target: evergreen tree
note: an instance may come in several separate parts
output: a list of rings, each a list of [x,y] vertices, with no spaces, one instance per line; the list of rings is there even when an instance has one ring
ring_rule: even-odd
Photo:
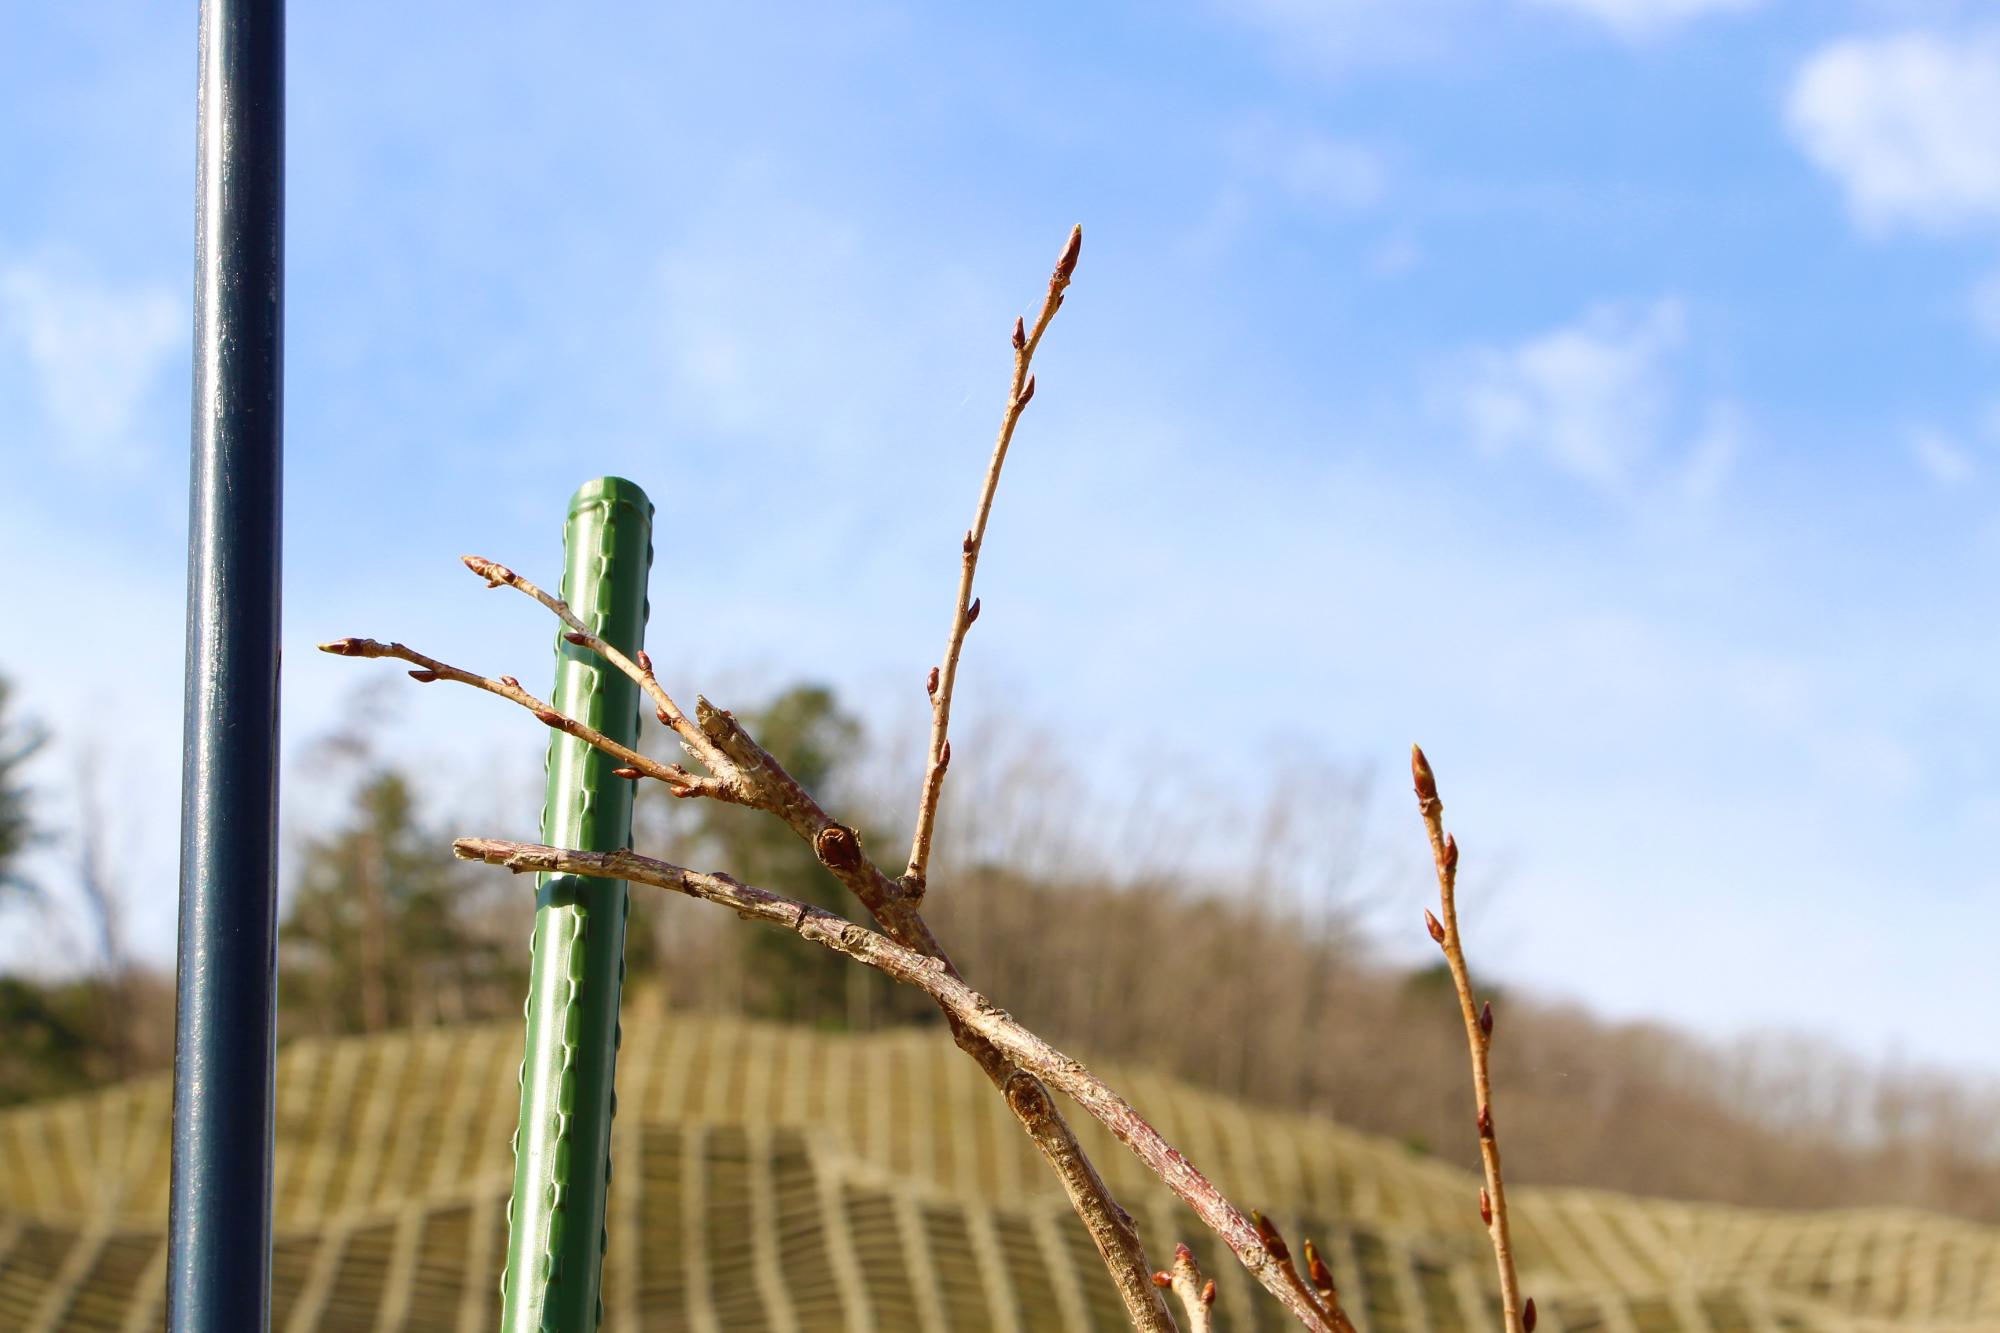
[[[38,728],[8,718],[9,684],[0,678],[0,897],[11,891],[26,893],[33,889],[19,869],[20,856],[37,838],[31,811],[31,793],[21,776],[21,770],[46,739]]]
[[[479,885],[451,855],[449,837],[421,822],[413,792],[403,775],[384,768],[362,781],[348,825],[307,845],[281,931],[281,1001],[295,1010],[294,1021],[321,1032],[350,1033],[488,1015],[516,1006],[525,984],[524,930],[507,937],[476,918]]]
[[[837,1028],[862,1028],[907,1021],[929,1012],[929,1006],[883,977],[785,932],[749,928],[738,933],[748,980],[744,1003],[753,1016]],[[764,813],[705,800],[694,807],[691,843],[698,858],[744,881],[850,916],[860,909],[793,831]],[[828,809],[844,810],[842,781],[863,741],[861,722],[842,709],[829,687],[796,685],[742,718],[752,734]],[[880,842],[862,828],[864,843]]]

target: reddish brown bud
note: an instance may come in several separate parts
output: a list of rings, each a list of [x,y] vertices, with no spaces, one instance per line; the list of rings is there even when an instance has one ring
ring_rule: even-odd
[[[1494,1019],[1492,1007],[1490,1001],[1485,1001],[1483,1005],[1479,1017],[1479,1026],[1483,1034],[1490,1036],[1493,1030]]]
[[[831,824],[819,831],[813,840],[817,857],[823,864],[836,871],[853,870],[861,864],[862,854],[858,837],[852,829],[838,824]]]
[[[1422,801],[1427,803],[1436,800],[1438,795],[1434,774],[1422,749],[1413,745],[1411,764],[1416,793]]]
[[[1159,1271],[1152,1274],[1152,1282],[1156,1287],[1164,1289],[1172,1287],[1172,1280],[1170,1274],[1164,1271]]]
[[[1030,374],[1027,379],[1015,403],[1016,409],[1024,408],[1033,398],[1036,388],[1036,380],[1034,375]]]
[[[521,686],[517,678],[509,675],[498,677],[499,683],[509,688],[518,690]]]
[[[1203,1306],[1212,1306],[1217,1298],[1217,1287],[1214,1279],[1207,1279],[1200,1294],[1200,1300]]]
[[[1486,1226],[1491,1226],[1493,1219],[1493,1215],[1490,1197],[1486,1188],[1482,1187],[1479,1196],[1479,1210],[1482,1221]]]
[[[575,646],[584,647],[589,645],[590,637],[582,632],[570,631],[562,635],[565,640]]]
[[[564,719],[560,714],[549,708],[538,708],[533,711],[535,716],[547,726],[559,728],[563,725]]]
[[[320,650],[330,654],[344,656],[360,656],[365,640],[353,637],[347,637],[318,645]]]
[[[656,709],[656,717],[659,723],[664,726],[671,726],[671,720],[664,706]]]
[[[1081,226],[1074,227],[1060,256],[1054,271],[1054,279],[1059,282],[1066,282],[1072,277],[1079,259],[1082,239]]]
[[[437,671],[429,669],[418,669],[407,672],[411,678],[422,683],[431,683],[439,679],[440,675]]]
[[[612,770],[614,776],[628,780],[638,780],[642,775],[641,771],[636,768],[627,766],[616,768]]]
[[[1429,909],[1425,909],[1424,913],[1427,931],[1433,940],[1441,945],[1445,942],[1445,932],[1443,926]]]
[[[462,557],[463,563],[476,574],[485,579],[490,587],[496,587],[505,582],[511,582],[514,576],[512,571],[496,562],[476,555],[467,555]]]
[[[1459,860],[1459,849],[1454,836],[1447,833],[1444,844],[1443,863],[1446,875],[1455,875]]]
[[[1331,1298],[1337,1289],[1331,1272],[1312,1241],[1307,1239],[1304,1246],[1308,1275],[1317,1291],[1323,1296]]]
[[[1193,1263],[1193,1255],[1189,1246],[1182,1242],[1175,1245],[1175,1257],[1177,1263]]]
[[[952,750],[950,741],[947,737],[941,748],[938,764],[939,771],[943,772],[950,765]]]
[[[975,540],[974,535],[971,530],[967,530],[962,542],[962,552],[966,555],[970,555],[974,552],[975,546]]]
[[[979,598],[974,598],[967,610],[966,617],[966,623],[968,627],[978,619],[981,609],[981,602]]]
[[[1538,1316],[1534,1299],[1530,1297],[1525,1303],[1522,1313],[1522,1322],[1525,1333],[1533,1333],[1537,1323]]]
[[[1494,1131],[1494,1124],[1490,1106],[1482,1106],[1477,1121],[1479,1136],[1483,1139],[1492,1138]]]
[[[634,660],[643,672],[651,674],[654,670],[652,661],[649,654],[643,647],[635,652]]]
[[[940,681],[940,670],[934,666],[929,671],[926,685],[927,695],[935,697]]]
[[[1012,346],[1018,351],[1024,349],[1026,344],[1026,333],[1023,319],[1017,316],[1011,337]]]
[[[1291,1259],[1289,1249],[1281,1234],[1271,1222],[1260,1212],[1252,1211],[1252,1220],[1267,1251],[1280,1262],[1287,1262]]]

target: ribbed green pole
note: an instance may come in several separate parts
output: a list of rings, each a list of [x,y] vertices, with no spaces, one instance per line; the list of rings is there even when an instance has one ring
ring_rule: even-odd
[[[503,1277],[502,1328],[508,1333],[590,1333],[598,1327],[620,995],[628,898],[621,882],[549,875],[538,888],[506,1264]],[[568,509],[562,596],[591,630],[629,654],[641,647],[646,617],[652,507],[640,486],[608,476],[581,486]],[[631,844],[632,783],[611,775],[616,762],[560,732],[551,732],[542,837],[553,845],[596,851],[620,850]],[[559,636],[552,706],[625,744],[636,743],[640,692],[626,676]]]

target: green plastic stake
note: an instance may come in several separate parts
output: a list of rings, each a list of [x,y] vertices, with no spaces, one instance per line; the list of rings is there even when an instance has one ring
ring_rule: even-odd
[[[508,1333],[590,1333],[599,1325],[610,1143],[628,895],[623,882],[546,875],[538,886],[512,1195],[502,1287],[502,1328]],[[643,646],[653,507],[639,485],[607,476],[581,486],[569,504],[561,595],[591,630],[629,655]],[[549,844],[596,851],[624,850],[631,840],[632,783],[611,773],[617,762],[560,732],[551,732],[542,837]],[[637,741],[640,699],[636,685],[593,653],[559,636],[552,707],[629,746]]]

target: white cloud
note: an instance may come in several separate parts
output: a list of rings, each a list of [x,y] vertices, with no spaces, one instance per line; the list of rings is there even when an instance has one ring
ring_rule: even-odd
[[[1600,22],[1626,39],[1642,39],[1658,35],[1671,28],[1711,13],[1746,10],[1762,2],[1758,0],[1526,0],[1537,7],[1565,10]]]
[[[1921,426],[1909,432],[1906,442],[1911,454],[1927,474],[1942,485],[1958,485],[1971,479],[1976,470],[1973,458],[1957,441],[1943,431]]]
[[[183,304],[162,286],[117,289],[80,273],[75,265],[54,258],[0,266],[0,349],[10,344],[23,353],[45,420],[71,461],[89,465],[128,462],[147,451],[137,432],[142,410],[176,348],[191,336]]]
[[[1681,480],[1685,494],[1697,499],[1707,498],[1715,493],[1743,451],[1749,433],[1744,414],[1737,403],[1719,399],[1709,405],[1700,430],[1689,444]]]
[[[1447,407],[1467,427],[1476,446],[1492,454],[1526,451],[1580,477],[1614,488],[1632,481],[1639,468],[1664,454],[1683,411],[1676,363],[1686,343],[1686,316],[1680,301],[1668,298],[1640,307],[1605,305],[1591,309],[1573,323],[1511,346],[1477,350],[1464,362],[1445,395]],[[1733,407],[1713,403],[1685,461],[1683,481],[1695,493],[1712,490],[1736,453],[1743,430]]]
[[[1934,33],[1912,32],[1889,36],[1842,39],[1820,49],[1799,70],[1788,98],[1787,117],[1792,133],[1810,158],[1839,183],[1858,222],[1870,230],[1885,231],[1901,226],[1940,232],[2000,222],[2000,35],[1990,33],[1959,41]]]

